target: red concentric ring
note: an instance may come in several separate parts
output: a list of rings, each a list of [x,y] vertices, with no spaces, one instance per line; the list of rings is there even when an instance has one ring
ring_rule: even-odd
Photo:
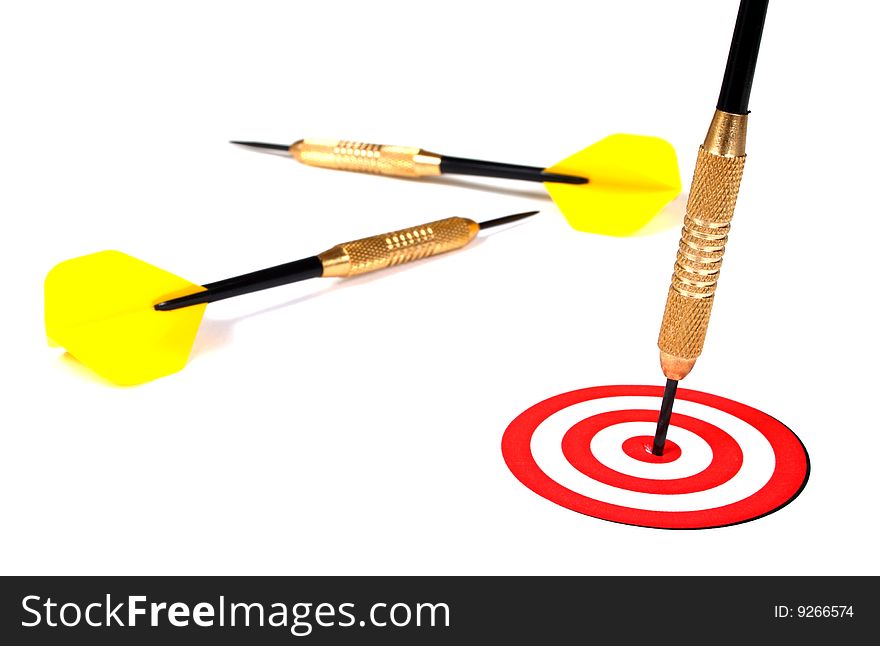
[[[629,422],[652,422],[656,424],[659,411],[641,410],[622,410],[601,413],[578,422],[563,437],[561,448],[566,458],[578,471],[600,482],[623,489],[658,494],[681,494],[698,492],[719,486],[733,477],[742,466],[743,456],[740,447],[729,434],[713,425],[693,417],[676,413],[672,414],[671,425],[688,430],[702,438],[712,448],[713,456],[710,465],[700,472],[688,477],[673,479],[647,479],[624,474],[601,463],[592,452],[590,444],[596,434],[609,426]]]
[[[778,510],[794,499],[804,487],[809,476],[809,458],[803,445],[794,433],[775,418],[743,404],[714,395],[680,388],[676,399],[694,402],[720,410],[741,420],[762,434],[774,451],[775,465],[770,479],[756,492],[741,500],[711,509],[692,511],[660,511],[639,509],[610,503],[575,492],[551,479],[538,465],[531,452],[531,438],[540,424],[555,413],[580,402],[615,397],[630,396],[657,397],[658,403],[663,393],[663,387],[618,385],[587,388],[554,396],[531,407],[518,416],[507,428],[502,439],[502,454],[508,467],[517,479],[537,494],[564,507],[594,517],[626,524],[667,529],[695,529],[725,526],[753,520]],[[641,484],[627,479],[627,484],[645,487],[653,494],[659,491],[650,487],[651,480],[636,478]],[[595,477],[595,464],[580,464],[590,470],[589,477]],[[679,416],[671,421],[675,425],[690,422]],[[571,429],[570,433],[581,424],[595,418],[588,418]],[[698,475],[704,478],[710,467]],[[658,411],[651,411],[654,422]],[[711,444],[714,455],[719,449]],[[717,480],[723,471],[712,476]],[[585,452],[573,451],[582,457]]]

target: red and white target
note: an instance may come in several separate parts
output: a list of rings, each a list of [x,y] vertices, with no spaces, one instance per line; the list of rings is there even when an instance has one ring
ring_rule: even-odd
[[[693,529],[725,526],[749,521],[776,511],[794,499],[806,485],[810,469],[807,451],[794,433],[775,418],[753,408],[722,397],[686,389],[678,389],[663,457],[650,453],[664,388],[657,386],[606,386],[582,389],[552,397],[526,410],[509,425],[502,439],[502,452],[509,469],[522,483],[546,499],[583,514],[625,524],[672,529]]]

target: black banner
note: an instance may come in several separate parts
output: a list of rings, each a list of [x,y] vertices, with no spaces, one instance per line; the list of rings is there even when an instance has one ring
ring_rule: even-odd
[[[2,583],[0,640],[5,644],[319,644],[361,643],[406,644],[466,643],[460,640],[484,639],[517,643],[554,643],[563,640],[633,643],[635,639],[668,639],[680,644],[775,639],[828,639],[845,645],[880,628],[877,577],[706,577],[101,577],[6,577]]]

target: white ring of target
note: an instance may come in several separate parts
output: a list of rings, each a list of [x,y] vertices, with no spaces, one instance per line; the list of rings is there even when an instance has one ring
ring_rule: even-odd
[[[659,410],[660,397],[621,396],[596,399],[578,403],[558,411],[541,422],[532,435],[530,449],[537,466],[552,480],[576,493],[607,503],[635,509],[666,512],[707,510],[739,502],[759,491],[770,480],[775,468],[775,456],[772,446],[760,431],[733,415],[705,405],[681,399],[675,402],[675,412],[693,417],[714,425],[728,433],[739,446],[743,454],[743,464],[737,474],[725,483],[708,490],[683,494],[656,494],[620,489],[590,478],[571,465],[562,453],[561,442],[564,435],[577,422],[601,413],[616,410],[636,409]],[[705,441],[686,429],[670,426],[668,437],[682,448],[682,455],[674,462],[655,464],[643,463],[628,456],[620,449],[623,440],[640,435],[653,435],[654,427],[642,423],[629,422],[608,427],[596,434],[592,447],[596,458],[607,467],[635,476],[662,479],[686,477],[701,472],[707,465],[705,451],[700,450],[700,443],[709,448]],[[607,438],[598,439],[607,433]]]

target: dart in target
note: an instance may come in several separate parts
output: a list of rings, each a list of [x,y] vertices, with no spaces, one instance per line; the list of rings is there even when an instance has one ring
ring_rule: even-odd
[[[777,511],[796,498],[806,485],[810,470],[808,453],[798,437],[780,421],[754,408],[719,396],[679,388],[663,455],[653,456],[651,449],[663,389],[658,386],[617,386],[590,387],[551,397],[522,412],[507,428],[501,441],[504,460],[515,477],[532,491],[556,504],[593,517],[630,525],[668,529],[704,529],[744,523]]]

